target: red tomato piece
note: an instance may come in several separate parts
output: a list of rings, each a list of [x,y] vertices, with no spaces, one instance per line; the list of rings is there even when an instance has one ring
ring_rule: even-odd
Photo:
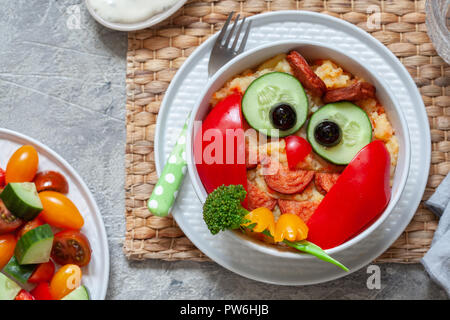
[[[285,137],[286,153],[289,169],[295,169],[298,163],[304,160],[306,156],[310,155],[312,148],[308,141],[301,137],[294,135],[290,135],[292,136]]]
[[[18,231],[17,235],[17,239],[20,239],[23,235],[29,231],[38,227],[44,224],[37,216],[36,218],[32,220],[25,223],[22,228]]]
[[[5,176],[6,176],[5,172],[1,167],[0,169],[0,188],[4,188],[6,184]]]
[[[55,234],[54,239],[52,251],[51,255],[53,260],[60,265],[73,264],[77,265],[81,267],[85,266],[90,263],[91,255],[91,247],[89,241],[86,236],[77,231],[67,230]]]
[[[35,298],[30,293],[25,290],[22,289],[16,296],[14,300],[35,300]]]
[[[353,159],[338,178],[336,183],[327,194],[307,223],[309,229],[308,240],[324,249],[333,248],[343,243],[357,234],[366,226],[376,220],[386,207],[391,197],[390,180],[390,156],[383,142],[376,140],[364,147]]]
[[[238,93],[228,96],[219,102],[209,113],[204,120],[200,131],[196,135],[194,143],[194,157],[200,178],[207,192],[211,192],[221,185],[236,185],[241,184],[247,190],[247,184],[245,158],[245,137],[243,119],[241,108],[242,95]]]
[[[49,282],[52,278],[54,274],[55,270],[55,266],[53,262],[51,260],[46,263],[43,263],[39,265],[33,273],[28,280],[29,283],[34,283]]]
[[[63,175],[58,172],[54,171],[45,171],[43,172],[38,172],[35,177],[34,181],[38,192],[47,191],[54,191],[62,193],[67,194],[69,190],[69,186],[67,180]]]
[[[6,207],[1,199],[0,200],[0,235],[3,234],[9,233],[15,230],[21,226],[24,222],[23,220],[14,216]]]
[[[30,292],[35,298],[37,300],[54,300],[51,293],[50,288],[50,286],[48,282],[41,282]]]

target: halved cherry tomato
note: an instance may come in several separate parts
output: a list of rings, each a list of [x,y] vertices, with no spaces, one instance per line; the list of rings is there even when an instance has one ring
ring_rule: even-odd
[[[241,184],[247,190],[247,184],[245,158],[245,134],[243,128],[244,124],[241,108],[242,95],[237,93],[230,95],[223,99],[211,110],[203,121],[201,129],[196,134],[194,145],[194,156],[199,176],[207,192],[211,192],[221,185],[236,185]],[[246,203],[244,200],[244,207]]]
[[[46,263],[43,263],[38,266],[32,274],[28,280],[29,283],[34,283],[49,282],[52,278],[54,274],[55,270],[55,266],[54,264],[51,260]]]
[[[22,228],[18,231],[17,235],[17,239],[19,239],[26,233],[44,224],[43,220],[42,222],[37,216],[36,218],[32,220],[25,223]]]
[[[55,234],[54,239],[52,251],[51,255],[53,260],[57,263],[62,265],[69,264],[75,264],[81,267],[86,266],[90,262],[91,256],[91,249],[89,241],[86,236],[85,236],[79,232],[70,230],[66,230]]]
[[[312,148],[308,141],[301,137],[294,135],[290,135],[292,136],[284,137],[285,141],[286,147],[285,145],[287,159],[289,168],[292,169],[296,168],[297,164],[305,159],[311,152]]]
[[[22,225],[24,221],[21,219],[14,216],[6,207],[1,199],[0,200],[0,234],[3,234],[11,232],[18,228]]]
[[[18,149],[10,158],[6,168],[6,183],[17,182],[32,182],[37,172],[39,160],[38,154],[34,147],[26,145]]]
[[[0,188],[4,188],[6,184],[5,179],[5,172],[1,167],[0,170]]]
[[[264,207],[260,207],[251,211],[243,218],[251,221],[243,225],[245,226],[249,226],[253,224],[256,224],[252,229],[253,232],[262,232],[267,229],[271,235],[274,235],[275,229],[275,222],[273,212],[268,209]]]
[[[50,290],[50,286],[48,282],[41,282],[30,292],[35,298],[37,300],[54,300]]]
[[[67,194],[69,190],[69,186],[67,180],[63,175],[58,172],[54,171],[45,171],[43,172],[39,172],[35,177],[34,181],[38,192],[47,191],[54,191],[62,193]]]
[[[275,227],[275,231],[274,238],[275,242],[280,242],[284,240],[295,241],[300,241],[306,239],[308,234],[308,228],[301,218],[294,214],[286,213],[281,215],[280,216]]]
[[[43,206],[43,211],[39,215],[40,219],[55,227],[62,228],[73,229],[77,230],[81,229],[84,224],[84,220],[77,208],[70,199],[69,199],[64,195],[60,193],[52,191],[45,191],[38,194]]]
[[[308,240],[325,249],[336,247],[356,235],[364,228],[377,219],[384,210],[389,202],[391,196],[390,181],[390,156],[383,142],[379,140],[375,140],[364,147],[351,161],[340,176],[335,184],[327,194],[308,221],[309,233]]]
[[[7,264],[13,255],[16,244],[16,238],[11,234],[7,234],[3,235],[0,235],[0,271]]]
[[[16,296],[14,300],[35,300],[35,298],[30,293],[25,290],[22,289]]]
[[[54,299],[59,300],[80,286],[82,276],[82,272],[79,266],[72,264],[67,264],[59,269],[55,274],[52,279],[50,285],[50,290],[51,294]]]

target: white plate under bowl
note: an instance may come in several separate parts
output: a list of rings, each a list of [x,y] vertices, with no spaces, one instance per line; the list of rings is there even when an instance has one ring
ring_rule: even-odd
[[[104,19],[90,6],[89,0],[85,0],[86,7],[93,18],[98,22],[104,26],[111,29],[121,31],[132,31],[144,29],[152,26],[163,21],[171,16],[187,2],[187,0],[180,0],[174,5],[168,9],[145,20],[139,22],[133,23],[123,23],[111,22]]]
[[[408,125],[411,144],[411,165],[405,188],[395,208],[382,224],[372,232],[370,236],[346,250],[332,255],[353,272],[368,264],[385,251],[400,235],[413,217],[425,188],[430,163],[431,147],[429,126],[424,106],[416,85],[402,64],[384,45],[364,31],[346,21],[326,15],[303,11],[279,11],[254,16],[250,18],[253,22],[247,45],[247,49],[282,40],[312,41],[335,47],[351,56],[358,57],[360,62],[366,64],[381,77],[394,94],[403,111]],[[212,237],[202,219],[202,207],[193,189],[188,176],[183,184],[172,213],[179,226],[192,242],[204,253],[220,265],[245,277],[264,282],[285,285],[303,285],[319,283],[335,279],[349,274],[334,266],[312,257],[300,260],[273,256],[263,253],[242,245],[242,240],[220,234]],[[172,81],[165,95],[158,117],[155,140],[155,160],[158,173],[160,173],[182,127],[188,112],[192,110],[208,81],[208,63],[210,51],[216,37],[212,37],[198,48],[183,65]]]
[[[69,184],[69,189],[68,198],[72,200],[79,210],[84,219],[85,223],[81,231],[86,235],[90,242],[92,251],[91,261],[88,266],[82,268],[83,275],[82,284],[88,288],[92,300],[103,300],[105,299],[109,278],[109,269],[110,265],[108,243],[105,229],[101,215],[97,205],[91,193],[86,185],[81,178],[71,166],[60,156],[48,147],[37,141],[29,137],[13,131],[5,129],[0,129],[0,167],[5,168],[8,161],[12,154],[22,145],[33,145],[39,154],[39,171],[52,170],[62,173],[66,178]]]

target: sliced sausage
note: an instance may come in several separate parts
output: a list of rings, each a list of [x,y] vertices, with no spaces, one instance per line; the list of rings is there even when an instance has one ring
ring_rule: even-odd
[[[260,207],[264,207],[270,210],[273,210],[277,203],[277,200],[270,197],[263,191],[259,189],[256,185],[249,181],[247,183],[248,194],[247,199],[248,197],[248,204],[249,210],[253,210]]]
[[[301,201],[285,200],[279,199],[278,202],[279,207],[282,213],[289,213],[294,214],[298,216],[306,223],[313,214],[317,208],[320,202],[308,201]]]
[[[262,162],[264,179],[269,188],[281,193],[286,194],[293,194],[302,192],[308,185],[312,180],[314,176],[314,171],[310,171],[298,169],[291,170],[286,166],[281,165],[278,161],[273,160],[269,158],[265,158]]]
[[[324,82],[316,75],[307,62],[297,51],[291,51],[286,58],[290,65],[293,71],[294,75],[302,84],[306,88],[310,91],[313,95],[321,97],[326,92],[327,88]]]
[[[258,154],[257,149],[255,150],[250,150],[250,149],[247,144],[245,150],[245,160],[246,168],[248,169],[252,169],[256,167],[257,167],[258,161]]]
[[[335,173],[316,173],[315,176],[315,184],[318,191],[324,195],[329,192],[332,187],[333,187],[340,175],[341,174]]]
[[[353,101],[371,98],[375,97],[376,88],[371,84],[367,82],[357,82],[347,87],[329,90],[324,94],[323,100],[325,103],[329,103],[334,102],[347,100],[348,101]]]

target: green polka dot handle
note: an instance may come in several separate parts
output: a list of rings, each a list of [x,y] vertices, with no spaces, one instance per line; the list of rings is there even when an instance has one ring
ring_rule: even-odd
[[[157,216],[163,217],[168,215],[175,200],[180,187],[187,170],[186,155],[186,142],[187,126],[189,115],[180,134],[176,144],[170,155],[158,180],[148,201],[148,208],[150,212]]]

